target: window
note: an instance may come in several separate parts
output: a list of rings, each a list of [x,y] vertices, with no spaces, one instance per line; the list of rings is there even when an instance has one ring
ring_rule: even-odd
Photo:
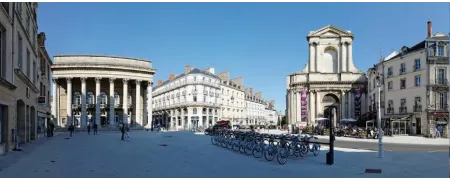
[[[406,107],[406,100],[407,99],[403,98],[401,100],[401,107]]]
[[[92,92],[88,92],[87,95],[87,104],[94,104],[94,96]]]
[[[405,63],[402,63],[401,66],[400,70],[400,74],[404,74],[406,71],[406,67]]]
[[[22,67],[23,61],[23,40],[19,33],[18,34],[18,68],[23,71]],[[20,2],[19,4],[21,4]]]
[[[420,59],[415,59],[415,67],[414,65],[415,71],[416,71],[420,70],[421,66],[420,61]]]
[[[392,68],[393,67],[389,67],[387,73],[387,77],[391,77],[393,75]]]
[[[393,83],[394,82],[390,81],[388,83],[388,90],[392,90],[393,88]]]
[[[194,81],[196,81],[196,77],[194,77]]]
[[[438,72],[438,84],[443,84],[447,83],[445,81],[445,69],[439,69]]]
[[[102,92],[100,96],[101,96],[100,99],[100,104],[107,104],[107,96],[105,92]]]
[[[197,108],[193,108],[193,114],[197,114]]]
[[[197,102],[197,96],[193,96],[193,101],[196,102]]]
[[[26,27],[25,28],[27,32],[31,32],[29,31],[30,25],[30,17],[27,13],[26,23]]]
[[[438,46],[437,52],[438,50],[438,56],[444,56],[444,46]]]
[[[417,106],[421,104],[421,97],[415,97],[415,106]]]
[[[418,87],[421,85],[421,79],[420,74],[419,76],[415,76],[415,86]]]
[[[439,109],[442,110],[446,110],[447,108],[447,93],[439,93]]]
[[[73,98],[73,103],[71,104],[81,104],[81,96],[79,92],[75,92]]]
[[[31,59],[29,50],[27,50],[27,66],[26,64],[27,68],[26,66],[27,70],[26,68],[26,74],[29,79],[30,77],[30,69]]]
[[[405,89],[406,85],[406,79],[404,78],[405,79],[401,79],[400,82],[400,89]]]

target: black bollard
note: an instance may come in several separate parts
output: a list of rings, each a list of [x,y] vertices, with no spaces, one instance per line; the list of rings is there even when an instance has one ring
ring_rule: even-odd
[[[329,151],[326,156],[326,164],[330,165],[334,164],[334,139],[335,141],[334,134],[334,126],[333,128],[334,122],[334,111],[335,107],[333,106],[328,106],[329,112],[329,147]]]

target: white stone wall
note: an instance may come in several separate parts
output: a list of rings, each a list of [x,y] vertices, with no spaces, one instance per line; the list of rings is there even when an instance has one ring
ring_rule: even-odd
[[[235,88],[232,88],[228,86],[221,84],[221,90],[220,90],[222,106],[222,116],[221,116],[223,119],[241,121],[246,117],[245,106],[245,94],[243,90],[239,90]]]

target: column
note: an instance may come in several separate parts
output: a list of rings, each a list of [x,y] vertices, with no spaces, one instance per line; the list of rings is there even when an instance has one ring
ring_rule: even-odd
[[[308,91],[308,112],[307,110],[308,114],[308,118],[309,116],[307,123],[308,126],[310,126],[314,124],[312,120],[314,119],[313,113],[314,111],[313,104],[314,106],[314,100],[313,102],[314,96],[313,91],[309,90]]]
[[[315,51],[314,42],[310,42],[309,45],[309,51],[310,49],[309,56],[310,56],[309,63],[309,72],[315,72]]]
[[[346,54],[347,49],[346,46],[346,42],[341,42],[341,63],[342,63],[341,67],[341,71],[343,72],[347,72],[347,58],[346,56],[347,52]]]
[[[141,80],[136,80],[136,91],[135,104],[136,102],[135,111],[135,122],[137,126],[143,127],[143,123],[141,113]]]
[[[128,121],[128,80],[130,79],[123,79],[123,94],[122,99],[123,99],[122,103],[123,102],[122,106],[123,110],[122,122],[125,124],[126,124],[130,123]]]
[[[293,96],[293,120],[291,124],[292,124],[296,123],[297,119],[297,110],[298,106],[297,99],[297,90],[293,90],[292,92]]]
[[[348,56],[347,60],[348,58],[347,63],[347,70],[350,70],[350,64],[352,61],[352,45],[350,42],[348,45],[348,53],[347,58]]]
[[[351,97],[352,95],[352,91],[349,91],[347,94],[347,103],[348,101],[347,106],[347,118],[351,118],[352,116],[351,112],[352,106],[352,101],[351,103],[352,99]]]
[[[318,49],[318,45],[316,42],[314,45],[314,72],[318,72],[318,66],[317,68],[318,58],[318,52],[319,54]]]
[[[296,91],[297,96],[296,103],[298,104],[297,107],[296,111],[297,113],[297,122],[301,122],[302,118],[301,109],[302,108],[301,101],[301,95],[302,91],[298,91],[297,93]]]
[[[192,120],[191,118],[193,111],[193,109],[192,108],[188,108],[188,123],[187,121],[188,125],[188,129],[190,129],[192,125],[192,121],[191,123]],[[200,115],[203,116],[202,112],[204,111],[202,110],[199,112],[201,112]],[[198,113],[199,111],[198,112],[197,110],[197,114],[200,114]]]
[[[110,84],[109,99],[109,114],[108,119],[109,117],[109,123],[111,127],[114,127],[115,125],[115,95],[114,84],[115,78],[110,78],[109,80]]]
[[[80,128],[81,127],[84,127],[86,123],[86,114],[87,116],[86,109],[86,78],[84,77],[83,77],[79,79],[81,79],[81,92],[82,90],[81,97],[81,119],[79,123]]]
[[[56,119],[57,115],[57,95],[56,91],[57,87],[57,80],[58,79],[54,78],[52,80],[52,93],[53,97],[51,107],[52,114]],[[60,125],[59,122],[58,125]]]
[[[316,91],[315,94],[315,118],[317,118],[319,113],[319,99],[318,101],[319,97],[318,96],[319,92]]]
[[[345,91],[341,91],[341,99],[340,97],[341,101],[341,119],[347,118],[345,114],[345,100],[346,102],[345,97],[346,93]]]
[[[147,101],[147,119],[148,123],[147,126],[151,127],[149,128],[153,127],[152,112],[152,105],[153,107],[152,100],[152,85],[153,83],[149,81],[148,83],[147,81],[147,89],[146,91],[147,95],[146,93]]]
[[[96,99],[95,104],[96,102],[96,107],[95,124],[97,124],[99,127],[100,125],[100,89],[101,79],[100,77],[96,77],[95,79],[96,83]]]
[[[64,126],[61,122],[61,120],[60,115],[61,117],[60,110],[61,109],[60,106],[61,106],[60,103],[60,87],[61,86],[57,85],[56,90],[56,95],[54,97],[56,100],[56,116],[55,116],[57,124],[58,125],[61,127],[65,127]]]
[[[72,109],[71,104],[72,106],[72,84],[71,79],[73,78],[66,78],[67,84],[66,103],[67,101],[67,125],[69,125],[73,124]]]

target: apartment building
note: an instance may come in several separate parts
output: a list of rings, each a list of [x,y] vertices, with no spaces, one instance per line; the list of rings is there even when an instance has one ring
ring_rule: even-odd
[[[220,78],[214,74],[214,68],[209,68],[205,70],[201,70],[197,68],[191,68],[188,64],[185,68],[184,74],[176,75],[172,72],[167,81],[158,80],[158,83],[153,92],[153,116],[156,124],[159,124],[169,129],[179,130],[182,129],[190,129],[194,127],[209,127],[220,119],[219,111],[221,110],[220,102],[221,82]]]
[[[448,131],[448,123],[449,111],[448,107],[449,97],[449,84],[448,80],[449,76],[449,65],[448,52],[449,36],[442,33],[436,33],[432,36],[432,23],[428,20],[427,25],[428,34],[426,39],[411,47],[404,46],[397,52],[393,53],[372,68],[368,70],[369,88],[368,104],[370,112],[376,112],[376,105],[378,102],[377,86],[376,75],[381,74],[381,115],[383,119],[383,124],[391,130],[393,134],[398,134],[427,135],[425,136],[435,135],[436,131],[440,131],[441,135],[446,135]]]
[[[46,121],[42,118],[48,117],[48,90],[42,86],[48,87],[49,83],[48,72],[44,72],[44,68],[48,68],[49,64],[49,59],[41,60],[40,54],[46,54],[45,49],[45,43],[38,43],[37,11],[38,3],[30,2],[2,2],[0,5],[0,41],[1,45],[0,58],[0,95],[0,154],[13,149],[16,143],[27,143],[37,138],[43,127],[38,124]],[[40,117],[41,121],[37,121],[38,117]],[[42,35],[40,40],[42,41]]]
[[[236,125],[241,124],[245,121],[246,114],[245,110],[246,106],[245,101],[245,95],[243,83],[243,78],[241,77],[230,79],[230,75],[229,72],[224,72],[217,74],[220,79],[221,109],[220,113],[221,115],[221,120],[226,120],[231,121],[232,125]]]
[[[266,103],[263,99],[262,94],[261,92],[254,92],[254,88],[252,88],[247,89],[246,87],[245,92],[246,113],[247,117],[246,118],[245,124],[250,125],[265,125],[265,121],[266,119],[265,115],[266,111]]]

